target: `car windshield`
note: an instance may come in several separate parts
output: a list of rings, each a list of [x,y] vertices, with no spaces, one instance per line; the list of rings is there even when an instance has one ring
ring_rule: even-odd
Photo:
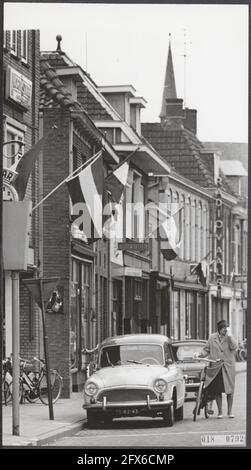
[[[136,344],[130,344],[126,345],[118,345],[103,347],[100,353],[100,368],[105,367],[126,364],[141,364],[162,365],[164,364],[163,351],[162,347],[160,345]]]
[[[174,357],[175,355],[176,360],[182,361],[183,360],[190,360],[188,359],[194,360],[194,353],[196,353],[200,354],[201,351],[203,347],[203,345],[199,344],[201,345],[183,345],[177,346],[179,345],[173,345]]]

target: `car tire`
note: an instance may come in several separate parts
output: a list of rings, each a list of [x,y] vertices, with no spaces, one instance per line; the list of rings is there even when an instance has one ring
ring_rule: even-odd
[[[179,421],[183,420],[184,414],[184,410],[183,406],[180,407],[175,409],[174,414],[175,421]]]
[[[163,415],[164,426],[171,427],[173,426],[174,422],[174,408],[173,404],[169,406],[163,411],[162,417]]]

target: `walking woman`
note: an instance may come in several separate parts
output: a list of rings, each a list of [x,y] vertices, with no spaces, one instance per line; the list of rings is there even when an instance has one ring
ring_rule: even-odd
[[[219,419],[223,417],[222,412],[222,393],[225,393],[227,398],[227,414],[229,418],[234,418],[232,411],[233,400],[235,380],[235,351],[237,348],[237,343],[231,334],[227,322],[224,320],[220,320],[217,325],[218,332],[211,334],[206,345],[202,350],[198,357],[204,357],[209,356],[209,358],[218,361],[207,368],[207,374],[205,382],[209,397],[215,398],[218,410],[218,417]]]

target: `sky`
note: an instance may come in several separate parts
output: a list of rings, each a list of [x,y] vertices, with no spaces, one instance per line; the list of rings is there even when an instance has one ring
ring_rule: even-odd
[[[89,73],[97,85],[132,85],[136,90],[136,96],[143,96],[147,102],[146,108],[142,110],[142,122],[159,122],[169,39],[170,33],[177,93],[178,98],[183,98],[187,107],[197,109],[198,138],[202,141],[248,142],[248,5],[178,4],[127,4],[45,3],[4,3],[4,29],[40,29],[41,50],[56,50],[56,34],[62,35],[61,49],[74,61]]]

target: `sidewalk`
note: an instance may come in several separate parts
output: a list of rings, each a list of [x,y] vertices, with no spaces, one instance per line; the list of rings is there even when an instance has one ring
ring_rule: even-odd
[[[69,436],[81,430],[86,419],[86,412],[82,409],[83,401],[83,392],[73,393],[70,399],[59,399],[53,406],[54,420],[49,420],[49,407],[43,404],[39,401],[33,404],[26,402],[20,406],[20,435],[15,437],[12,433],[12,408],[11,403],[6,406],[2,405],[3,425],[3,446],[40,446],[52,441],[57,438],[65,436]]]
[[[54,416],[54,420],[49,420],[49,407],[39,402],[31,404],[27,403],[20,405],[20,435],[16,436],[12,435],[12,408],[11,404],[2,407],[3,413],[3,447],[18,446],[42,446],[60,437],[72,435],[81,430],[86,419],[86,412],[82,409],[83,399],[83,392],[73,393],[70,399],[59,399],[53,406]],[[236,362],[236,373],[246,372],[246,362]]]

